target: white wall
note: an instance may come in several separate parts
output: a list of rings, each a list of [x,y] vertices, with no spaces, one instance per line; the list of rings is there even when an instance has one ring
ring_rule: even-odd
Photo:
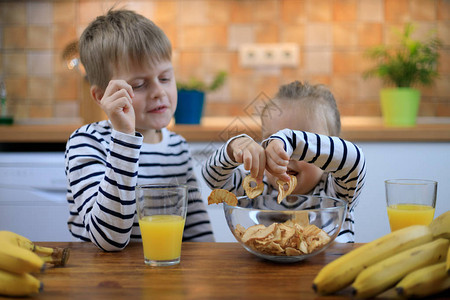
[[[450,181],[448,173],[450,169],[450,143],[429,143],[393,142],[385,143],[378,142],[374,143],[357,143],[364,151],[367,162],[367,175],[366,184],[355,212],[355,242],[368,242],[390,232],[386,210],[384,180],[398,178],[405,178],[428,179],[438,181],[438,191],[435,217],[450,209]],[[221,144],[215,143],[190,143],[194,158],[194,167],[202,190],[202,194],[205,201],[211,191],[203,182],[200,172],[200,167],[209,152],[217,148]],[[221,205],[211,205],[207,207],[212,220],[213,229],[218,242],[228,242],[235,241],[226,224]]]

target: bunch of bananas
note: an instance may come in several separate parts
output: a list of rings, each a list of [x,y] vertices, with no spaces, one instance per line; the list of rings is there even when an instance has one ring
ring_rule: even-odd
[[[25,296],[40,292],[43,288],[42,282],[29,273],[36,273],[43,272],[47,265],[62,266],[66,264],[69,256],[69,249],[65,248],[54,248],[44,247],[36,245],[28,239],[13,232],[9,231],[0,231],[0,295],[15,296]]]
[[[322,269],[313,281],[313,289],[318,293],[323,295],[335,293],[351,285],[352,293],[356,298],[371,298],[395,286],[395,293],[399,296],[408,298],[413,297],[425,297],[450,289],[450,210],[433,220],[430,226],[416,225],[404,228],[393,232],[353,250],[328,264]]]

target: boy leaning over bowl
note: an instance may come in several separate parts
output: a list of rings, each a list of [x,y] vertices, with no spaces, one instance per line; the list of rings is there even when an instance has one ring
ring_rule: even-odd
[[[289,182],[289,175],[297,176],[297,186],[291,194],[304,194],[330,196],[345,200],[348,204],[347,215],[336,241],[341,242],[354,242],[354,217],[353,213],[365,181],[366,163],[362,150],[354,144],[339,138],[340,130],[340,116],[333,94],[323,85],[313,85],[296,81],[289,84],[281,86],[274,99],[267,104],[261,115],[263,141],[261,146],[246,135],[240,135],[229,139],[227,143],[213,153],[202,168],[202,175],[209,186],[214,189],[226,189],[240,196],[244,195],[242,181],[249,171],[253,177],[264,184],[263,194],[278,195],[276,180],[280,179]]]
[[[158,183],[170,183],[187,184],[189,188],[187,217],[183,241],[214,241],[213,235],[208,215],[202,200],[194,173],[187,143],[182,137],[166,129],[174,113],[177,103],[177,92],[174,72],[171,61],[171,44],[162,30],[143,16],[127,10],[110,10],[106,15],[97,17],[85,30],[80,39],[80,56],[91,85],[91,95],[106,113],[109,119],[81,127],[70,136],[66,148],[66,174],[68,185],[67,199],[69,204],[70,214],[68,225],[73,237],[92,242],[105,251],[122,250],[132,238],[140,238],[140,232],[136,215],[135,186],[139,184]]]

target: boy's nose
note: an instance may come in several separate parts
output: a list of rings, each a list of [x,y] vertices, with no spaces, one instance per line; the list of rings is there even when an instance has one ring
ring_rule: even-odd
[[[159,83],[155,83],[151,86],[150,90],[149,97],[153,100],[161,98],[165,93],[164,89],[162,87]]]

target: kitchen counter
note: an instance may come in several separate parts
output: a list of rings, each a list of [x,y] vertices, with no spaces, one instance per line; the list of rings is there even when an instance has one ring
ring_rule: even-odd
[[[342,132],[341,137],[351,141],[366,141],[370,142],[385,141],[406,141],[429,142],[450,142],[450,118],[418,118],[418,124],[414,127],[387,127],[383,125],[381,118],[369,117],[342,117]],[[260,140],[261,133],[259,119],[248,117],[204,117],[200,125],[177,125],[172,122],[169,126],[169,128],[185,137],[188,142],[222,142],[237,134],[244,133],[248,134],[257,140]],[[4,125],[0,126],[0,143],[65,143],[70,134],[82,124],[74,123],[76,124],[34,124],[30,125],[24,124]]]
[[[49,268],[43,273],[36,276],[44,283],[44,289],[40,294],[34,295],[33,299],[166,299],[174,300],[181,299],[327,299],[347,299],[351,296],[349,287],[336,295],[320,297],[311,289],[312,281],[324,265],[358,246],[358,244],[333,244],[323,252],[307,260],[292,264],[278,264],[260,259],[249,253],[237,243],[183,243],[180,265],[156,268],[144,265],[142,245],[138,242],[131,243],[121,252],[103,252],[91,243],[77,242],[63,243],[36,243],[48,246],[71,247],[71,253],[67,266],[59,268]],[[383,294],[387,298],[393,294],[388,291]],[[449,293],[442,295],[442,299],[449,296]]]

